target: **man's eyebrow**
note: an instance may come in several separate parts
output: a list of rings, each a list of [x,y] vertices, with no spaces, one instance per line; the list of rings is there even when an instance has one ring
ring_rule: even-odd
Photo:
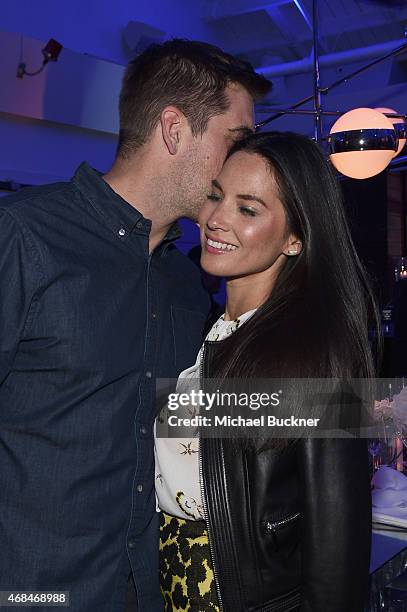
[[[235,197],[248,201],[256,201],[263,205],[263,206],[267,207],[266,203],[260,198],[256,196],[248,194],[239,194]]]
[[[229,128],[228,131],[234,134],[236,134],[242,138],[254,134],[254,130],[245,126],[238,126],[240,127],[233,128]]]

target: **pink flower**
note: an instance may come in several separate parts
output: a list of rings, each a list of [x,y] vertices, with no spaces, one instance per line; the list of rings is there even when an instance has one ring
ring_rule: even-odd
[[[393,396],[393,412],[394,420],[397,421],[402,425],[407,426],[407,387],[404,387],[399,394]]]
[[[380,420],[386,418],[392,418],[393,415],[392,402],[387,398],[379,401],[375,400],[374,405],[374,416],[375,420]]]

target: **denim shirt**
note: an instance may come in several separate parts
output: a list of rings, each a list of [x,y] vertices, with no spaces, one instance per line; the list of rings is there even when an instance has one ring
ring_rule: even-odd
[[[155,416],[155,378],[174,378],[195,360],[209,306],[208,296],[201,286],[199,270],[171,244],[180,232],[176,224],[150,256],[148,251],[151,222],[116,194],[88,164],[82,164],[70,182],[29,189],[0,201],[0,590],[70,591],[70,612],[123,612],[128,575],[132,570],[137,588],[139,611],[154,612],[163,609],[158,584],[158,549],[154,486],[153,424]]]

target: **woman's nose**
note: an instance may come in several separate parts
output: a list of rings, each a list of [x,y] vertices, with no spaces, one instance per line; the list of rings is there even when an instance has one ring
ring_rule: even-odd
[[[224,231],[228,231],[231,226],[231,222],[230,215],[227,210],[224,206],[220,205],[213,212],[207,221],[207,228],[213,231],[218,229]]]

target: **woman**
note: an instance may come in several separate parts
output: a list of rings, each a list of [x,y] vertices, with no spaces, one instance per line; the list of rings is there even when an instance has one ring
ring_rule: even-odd
[[[362,612],[367,587],[370,552],[371,516],[368,456],[364,440],[340,438],[328,439],[299,435],[294,439],[242,440],[208,439],[156,439],[157,497],[161,510],[160,575],[167,611],[180,610],[336,612]],[[212,328],[198,356],[196,364],[181,374],[181,380],[194,377],[224,379],[368,377],[375,375],[367,334],[369,307],[376,313],[369,287],[350,238],[336,181],[318,146],[305,137],[289,133],[266,133],[249,137],[234,146],[200,214],[202,255],[200,264],[207,273],[227,278],[227,300],[225,313]],[[292,404],[301,408],[300,389]]]

